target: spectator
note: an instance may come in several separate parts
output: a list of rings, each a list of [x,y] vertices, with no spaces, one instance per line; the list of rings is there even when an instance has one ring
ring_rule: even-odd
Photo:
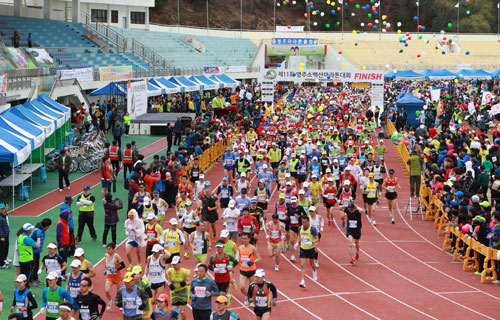
[[[171,124],[172,123],[168,123],[166,129],[167,148],[167,152],[170,152],[171,150],[173,139],[173,132],[174,134],[173,128]]]
[[[175,135],[174,143],[172,144],[176,145],[180,145],[181,141],[181,137],[184,130],[184,128],[180,118],[177,118],[177,121],[175,122],[173,130]]]
[[[32,34],[30,33],[28,33],[27,42],[29,48],[32,48],[33,43],[32,42]]]
[[[118,209],[119,210],[123,208],[123,204],[122,200],[118,198],[112,199],[113,194],[108,192],[105,196],[104,203],[105,216],[104,222],[105,224],[102,241],[103,245],[103,248],[106,248],[107,242],[107,236],[110,229],[111,231],[112,243],[117,243],[116,232],[117,224],[119,221]]]
[[[120,120],[116,120],[115,124],[112,129],[112,133],[115,141],[116,140],[118,143],[118,145],[121,149],[121,138],[124,133],[124,130],[120,123]]]
[[[59,220],[57,224],[56,235],[57,242],[59,251],[59,254],[63,259],[66,263],[69,254],[70,238],[69,228],[68,223],[68,219],[71,213],[68,209],[66,209],[61,211]]]
[[[23,226],[23,233],[18,237],[17,242],[19,253],[20,273],[26,275],[30,280],[33,267],[33,261],[34,259],[33,248],[40,248],[41,238],[38,238],[35,242],[30,236],[33,231],[34,226],[26,222]]]
[[[8,215],[7,210],[5,203],[0,203],[0,269],[6,269],[9,265],[8,257],[9,247],[9,239],[10,231]]]
[[[19,48],[20,42],[20,37],[18,31],[14,31],[12,38],[11,36],[12,46],[15,48]]]
[[[31,273],[31,277],[30,281],[38,285],[43,284],[43,282],[39,281],[37,271],[40,265],[40,254],[42,253],[43,249],[46,232],[50,227],[52,223],[51,219],[45,218],[40,222],[35,225],[35,229],[32,233],[31,237],[34,241],[38,241],[40,238],[40,246],[33,250],[34,255],[34,259],[33,268]]]
[[[64,148],[60,153],[60,157],[57,158],[56,163],[57,166],[59,171],[59,191],[62,192],[63,190],[63,178],[64,180],[68,191],[69,189],[70,191],[70,184],[68,174],[69,176],[70,169],[72,162],[72,160],[70,156],[66,154],[66,150]]]
[[[79,194],[77,201],[77,206],[79,207],[78,230],[76,241],[76,243],[81,243],[84,229],[87,224],[89,231],[93,241],[96,241],[97,237],[94,225],[94,211],[95,197],[91,194],[91,190],[90,186],[84,186],[83,190],[83,194]]]
[[[129,113],[127,112],[126,112],[123,118],[124,128],[124,134],[127,138],[129,136],[129,132],[131,124],[131,117]]]

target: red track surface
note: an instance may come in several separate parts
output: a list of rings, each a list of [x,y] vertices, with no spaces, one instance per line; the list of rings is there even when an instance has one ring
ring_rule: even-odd
[[[262,232],[258,247],[263,258],[257,267],[266,269],[266,279],[272,281],[279,290],[278,303],[272,313],[272,319],[333,319],[341,317],[351,319],[400,319],[458,319],[462,318],[477,319],[497,319],[500,302],[499,288],[494,285],[481,285],[478,276],[463,272],[461,264],[452,262],[451,256],[441,251],[442,237],[438,237],[431,223],[415,218],[411,222],[405,212],[409,191],[408,178],[388,139],[386,145],[388,151],[387,168],[394,168],[402,186],[398,197],[400,212],[396,212],[396,225],[391,224],[385,198],[381,199],[376,215],[377,227],[370,226],[365,215],[363,219],[360,260],[355,266],[349,265],[348,243],[343,231],[337,227],[326,227],[319,247],[320,255],[319,281],[313,282],[311,269],[307,265],[307,288],[303,289],[298,286],[300,279],[300,265],[289,261],[291,253],[286,251],[280,265],[280,272],[274,272],[274,262],[267,255],[267,247]],[[241,319],[255,319],[252,310],[242,306],[243,296],[238,292],[233,294],[231,307]],[[219,165],[208,173],[207,180],[211,180],[213,185],[218,185],[223,175],[223,166]],[[121,315],[115,306],[112,311],[105,313],[104,319],[120,319]],[[104,297],[104,281],[95,281],[94,291]],[[194,268],[193,259],[183,259],[183,267]],[[96,265],[97,274],[102,276],[105,265],[101,262]],[[270,207],[277,201],[278,191],[273,191]],[[326,216],[326,209],[320,204],[319,214]],[[125,257],[124,245],[117,250],[121,256]],[[339,214],[335,212],[336,223],[340,224]],[[174,216],[173,210],[169,210],[166,216]],[[94,262],[102,257],[94,257]],[[257,184],[254,178],[251,185]],[[188,320],[192,318],[188,312]]]

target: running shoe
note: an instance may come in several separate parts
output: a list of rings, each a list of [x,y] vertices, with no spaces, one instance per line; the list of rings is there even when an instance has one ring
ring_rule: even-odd
[[[342,221],[342,228],[345,228],[345,221]]]
[[[286,251],[289,251],[289,245],[287,242],[286,247]]]
[[[354,265],[355,264],[355,260],[351,258],[351,259],[350,263]]]
[[[330,226],[331,225],[331,221],[328,221],[328,226]]]
[[[279,272],[279,266],[277,265],[275,265],[275,272]]]
[[[32,282],[29,284],[33,287],[37,287],[40,285],[36,282]]]
[[[34,281],[39,285],[41,285],[45,283],[39,280]]]
[[[368,214],[367,210],[364,211],[365,215],[369,215]]]
[[[295,255],[292,255],[290,260],[293,262],[297,261],[296,260],[296,259]]]
[[[105,244],[102,245],[103,248],[107,248],[107,245]]]
[[[357,260],[359,260],[359,252],[357,252],[355,258]]]
[[[393,217],[391,220],[392,225],[393,224],[395,224],[395,219]]]
[[[247,298],[246,297],[244,301],[244,305],[245,307],[249,306],[250,303],[249,302]]]
[[[305,281],[303,280],[301,280],[299,284],[300,287],[305,288],[306,286]]]
[[[227,306],[230,306],[231,302],[232,295],[229,293],[228,292],[226,296],[227,300]]]
[[[189,253],[187,252],[185,252],[184,256],[185,258],[189,257]]]
[[[317,281],[318,280],[317,271],[313,271],[313,281]]]
[[[367,216],[369,217],[367,217],[370,224],[372,224],[372,220],[371,217]]]
[[[112,308],[112,304],[111,300],[108,304],[107,309],[109,312]]]
[[[319,264],[318,260],[315,260],[314,264],[316,268],[319,268]]]
[[[476,275],[480,275],[483,273],[481,272],[477,271],[473,273]]]
[[[376,226],[376,222],[375,219],[372,219],[372,225],[375,226]]]
[[[235,292],[238,290],[238,287],[235,280],[233,279],[231,280],[233,289]]]
[[[500,284],[500,280],[495,280],[491,282],[494,284]]]

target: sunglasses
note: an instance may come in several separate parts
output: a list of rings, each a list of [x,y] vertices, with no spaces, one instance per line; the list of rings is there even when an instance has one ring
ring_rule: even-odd
[[[80,284],[80,287],[88,287],[88,285],[86,284]]]

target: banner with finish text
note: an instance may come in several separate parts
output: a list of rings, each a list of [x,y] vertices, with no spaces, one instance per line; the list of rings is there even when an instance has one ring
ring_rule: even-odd
[[[263,69],[262,77],[263,79],[278,82],[294,82],[298,83],[307,82],[343,82],[355,83],[363,82],[384,84],[384,73],[380,71],[356,70],[306,70],[300,71],[297,69]]]
[[[134,119],[143,114],[147,114],[147,85],[145,80],[140,80],[142,81],[129,82],[127,93],[127,109],[132,119]]]
[[[121,80],[132,79],[133,75],[132,66],[113,66],[109,67],[101,67],[99,68],[100,80],[103,81],[108,81]]]

